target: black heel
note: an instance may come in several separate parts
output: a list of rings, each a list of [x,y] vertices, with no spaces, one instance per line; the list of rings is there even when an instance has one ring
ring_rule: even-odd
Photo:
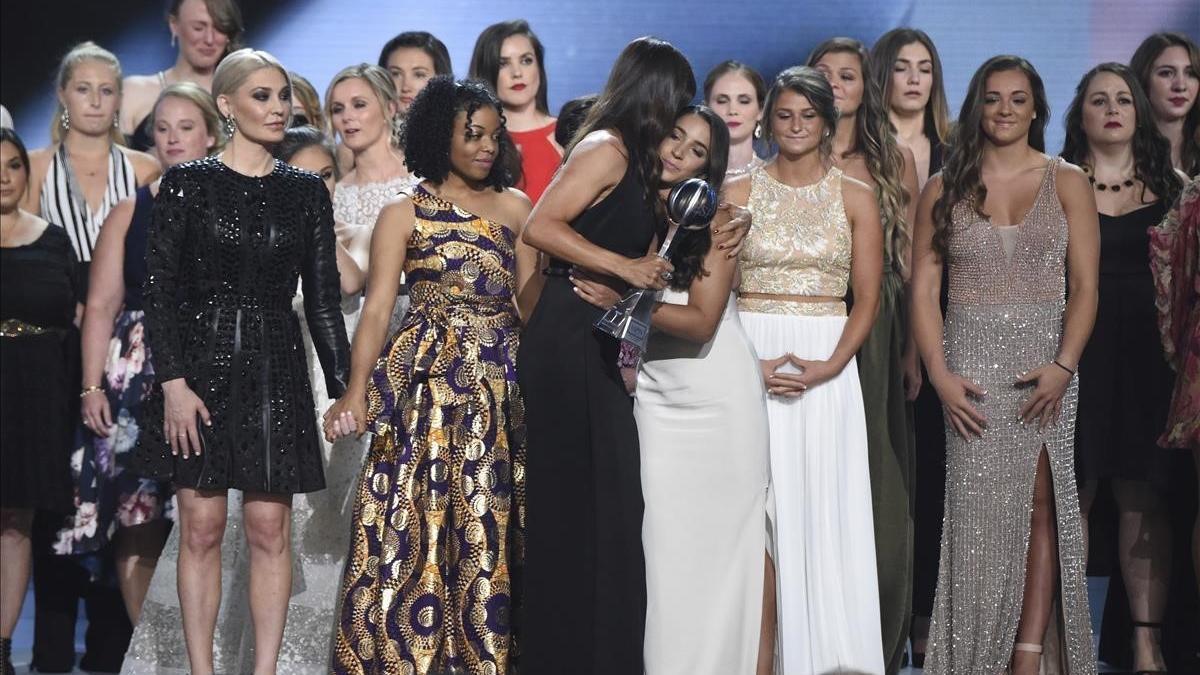
[[[1145,628],[1161,630],[1163,626],[1162,622],[1132,621],[1130,622],[1134,628]],[[1134,671],[1134,675],[1158,675],[1168,673],[1168,670],[1140,670]]]
[[[15,671],[11,659],[12,642],[11,638],[0,638],[0,672],[3,675],[15,675]]]

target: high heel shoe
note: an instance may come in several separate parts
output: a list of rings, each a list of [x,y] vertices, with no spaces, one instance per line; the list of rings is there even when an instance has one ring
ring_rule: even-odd
[[[15,671],[11,659],[12,642],[11,638],[0,638],[0,672],[3,675],[15,675]]]
[[[1131,623],[1134,628],[1147,628],[1153,630],[1161,630],[1163,626],[1162,622],[1132,621]],[[1168,670],[1136,670],[1133,675],[1158,675],[1168,673]],[[1160,634],[1160,642],[1161,640],[1161,632]]]

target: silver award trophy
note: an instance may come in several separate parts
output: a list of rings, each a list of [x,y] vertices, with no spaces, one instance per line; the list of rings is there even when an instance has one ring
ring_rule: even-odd
[[[664,259],[668,257],[671,245],[679,228],[687,230],[699,230],[709,227],[717,206],[717,195],[708,183],[698,178],[692,178],[674,185],[666,201],[667,210],[671,223],[657,255]],[[612,336],[633,348],[639,355],[645,351],[650,331],[651,314],[655,303],[658,299],[658,292],[647,289],[633,289],[596,321],[593,327],[599,331]]]

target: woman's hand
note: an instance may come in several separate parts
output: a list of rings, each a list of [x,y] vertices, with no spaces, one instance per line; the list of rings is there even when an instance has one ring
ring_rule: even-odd
[[[618,281],[602,275],[598,275],[577,267],[572,267],[569,278],[573,285],[576,294],[592,305],[604,310],[612,309],[623,297],[616,287]]]
[[[750,231],[751,223],[751,212],[745,207],[726,202],[722,202],[718,207],[718,211],[724,211],[728,221],[712,230],[713,244],[720,250],[727,251],[726,256],[731,259],[737,257],[741,250],[744,242]]]
[[[790,354],[785,354],[775,359],[760,359],[760,366],[765,386],[769,394],[789,398],[798,398],[804,393],[807,387],[799,374],[791,373],[781,373],[777,370],[796,357]]]
[[[110,405],[107,396],[103,390],[92,390],[81,398],[81,415],[83,423],[92,433],[99,437],[106,438],[111,434],[110,430],[113,424]]]
[[[1057,422],[1060,413],[1062,398],[1073,376],[1068,370],[1052,362],[1039,367],[1026,373],[1016,380],[1017,386],[1035,383],[1035,388],[1019,409],[1019,416],[1024,424],[1028,424],[1037,419],[1039,430],[1043,430],[1052,423]]]
[[[632,287],[653,290],[660,290],[665,288],[673,270],[673,264],[653,253],[640,258],[628,259],[626,264],[622,266],[618,273],[620,278]]]
[[[164,396],[164,425],[163,432],[171,447],[173,455],[178,456],[181,452],[184,459],[188,459],[191,454],[198,455],[202,454],[203,448],[200,437],[200,430],[197,425],[197,418],[201,419],[205,426],[211,426],[211,416],[204,403],[188,386],[184,378],[178,378],[162,383]]]
[[[911,402],[916,401],[923,383],[923,379],[920,361],[914,342],[911,340],[903,356],[903,380],[906,400]]]
[[[323,417],[323,427],[326,440],[331,443],[342,437],[352,434],[359,438],[366,430],[366,411],[367,403],[365,394],[361,394],[348,389],[343,396],[331,405]]]
[[[801,370],[800,379],[806,388],[812,388],[830,380],[837,376],[843,370],[828,360],[804,360],[791,355],[789,359],[792,365]]]
[[[961,437],[969,441],[971,434],[980,438],[987,423],[987,417],[975,407],[970,398],[982,399],[987,393],[977,384],[956,374],[946,371],[935,377],[931,372],[930,379],[938,394],[952,426]]]

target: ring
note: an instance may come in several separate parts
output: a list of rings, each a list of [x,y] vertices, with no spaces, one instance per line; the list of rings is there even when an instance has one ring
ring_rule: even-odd
[[[181,432],[177,434],[178,439],[179,438],[183,438],[187,436],[186,432]]]
[[[671,280],[671,279],[673,275],[671,271],[665,271],[660,274],[660,275],[663,280],[667,281]]]

